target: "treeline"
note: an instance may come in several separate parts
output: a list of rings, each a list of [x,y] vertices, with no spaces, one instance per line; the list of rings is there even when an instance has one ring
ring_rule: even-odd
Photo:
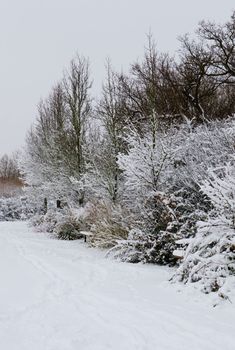
[[[207,270],[214,270],[209,280],[204,281],[204,291],[220,290],[226,277],[234,273],[234,266],[228,267],[226,260],[232,246],[231,236],[233,200],[227,208],[222,198],[231,198],[231,183],[228,179],[233,171],[233,162],[235,126],[234,122],[235,98],[235,12],[229,21],[223,25],[203,21],[198,27],[197,38],[193,40],[188,36],[181,38],[180,55],[176,58],[157,52],[152,35],[148,36],[148,43],[143,60],[132,64],[128,74],[115,72],[109,61],[106,65],[107,72],[100,99],[94,102],[91,95],[91,80],[88,60],[80,55],[74,58],[61,80],[52,90],[49,97],[39,103],[37,119],[27,136],[27,150],[21,162],[21,170],[27,183],[30,196],[36,198],[40,206],[46,200],[60,200],[65,208],[58,211],[50,210],[45,214],[33,219],[34,223],[62,238],[74,238],[83,230],[92,232],[88,242],[95,246],[111,248],[108,254],[125,261],[136,262],[148,262],[174,265],[179,263],[186,248],[190,251],[190,241],[199,235],[203,236],[199,222],[203,221],[208,224],[221,217],[226,218],[222,232],[226,232],[222,261],[219,274],[214,261],[209,265],[205,255],[192,256],[198,250],[194,245],[190,262],[185,258],[176,277],[184,281],[201,281]],[[213,248],[220,240],[219,232],[208,244],[205,252],[209,254],[210,244],[213,240]],[[197,267],[200,274],[190,273]],[[223,196],[216,195],[216,189]]]
[[[16,216],[16,212],[21,211],[21,204],[17,198],[22,194],[23,182],[21,178],[19,169],[18,165],[18,161],[19,153],[15,153],[11,156],[4,154],[0,159],[0,221],[11,219],[18,219],[23,217],[17,214]]]
[[[19,178],[20,178],[20,174],[17,161],[18,156],[15,154],[11,156],[9,156],[5,154],[0,159],[0,180],[1,182],[6,181],[20,181]]]

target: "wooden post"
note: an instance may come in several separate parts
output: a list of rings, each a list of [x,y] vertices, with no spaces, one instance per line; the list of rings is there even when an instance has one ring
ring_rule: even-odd
[[[46,214],[47,213],[48,205],[47,198],[44,198],[44,213]]]

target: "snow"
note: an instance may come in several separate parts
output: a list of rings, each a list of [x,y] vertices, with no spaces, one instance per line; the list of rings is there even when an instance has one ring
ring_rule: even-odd
[[[46,234],[32,232],[25,222],[0,222],[0,274],[1,278],[0,291],[0,349],[9,350],[146,350],[158,349],[163,350],[234,350],[235,308],[229,301],[212,308],[210,296],[204,295],[193,289],[169,283],[168,280],[172,274],[172,269],[148,265],[136,265],[121,263],[105,259],[105,251],[88,248],[82,241],[59,241],[51,238]]]

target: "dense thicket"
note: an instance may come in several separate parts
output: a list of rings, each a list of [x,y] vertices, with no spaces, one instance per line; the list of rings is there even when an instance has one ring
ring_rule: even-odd
[[[103,85],[100,100],[93,101],[90,94],[91,86],[88,60],[80,55],[74,58],[59,84],[53,88],[51,94],[39,104],[37,120],[28,134],[26,150],[21,162],[21,170],[28,187],[29,195],[38,201],[39,210],[51,208],[44,216],[35,217],[34,222],[63,238],[77,238],[82,229],[92,233],[89,240],[91,245],[110,248],[108,255],[128,262],[148,262],[173,265],[181,263],[175,279],[183,281],[208,281],[213,270],[213,281],[203,283],[205,291],[221,290],[227,275],[234,275],[234,185],[232,181],[235,127],[235,13],[228,22],[223,25],[202,22],[199,26],[196,39],[192,40],[189,36],[181,38],[180,56],[175,59],[167,54],[158,53],[151,34],[142,61],[133,63],[128,74],[115,72],[107,61],[107,76]],[[217,254],[222,254],[223,267],[217,268]],[[223,230],[213,229],[219,222],[223,222]],[[53,206],[57,200],[57,213],[53,215]]]

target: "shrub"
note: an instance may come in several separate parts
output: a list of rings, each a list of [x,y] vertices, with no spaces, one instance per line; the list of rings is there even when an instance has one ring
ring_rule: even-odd
[[[214,170],[209,172],[210,176],[201,186],[202,191],[206,194],[213,204],[214,209],[208,216],[206,220],[197,222],[197,231],[195,237],[188,240],[188,246],[185,253],[185,257],[181,265],[172,280],[180,281],[187,283],[198,283],[204,293],[217,292],[224,297],[224,291],[228,281],[233,279],[235,284],[235,238],[234,231],[235,227],[234,220],[235,196],[234,193],[235,185],[234,178],[235,170],[234,163],[230,162],[224,167],[219,167]]]
[[[199,222],[196,237],[190,240],[188,247],[185,253],[185,257],[181,265],[173,277],[173,281],[178,281],[186,283],[197,283],[204,293],[217,292],[223,296],[224,294],[224,287],[228,279],[233,276],[235,281],[235,247],[234,228],[229,227],[229,223],[225,218],[222,220],[214,219],[207,222]]]
[[[108,202],[98,202],[90,203],[89,204],[86,209],[86,213],[84,219],[86,223],[88,228],[93,234],[89,240],[90,245],[93,246],[103,248],[109,248],[115,246],[119,240],[127,238],[130,224],[127,216],[127,212],[119,205],[114,205]]]
[[[129,233],[127,240],[118,242],[118,244],[107,253],[107,256],[112,257],[119,260],[124,262],[137,263],[141,262],[144,263],[150,263],[164,265],[174,265],[178,259],[172,254],[176,248],[175,242],[176,238],[174,234],[167,232],[161,232],[157,235],[144,234],[141,230],[137,229],[132,229]]]
[[[52,233],[59,239],[68,240],[72,240],[79,239],[83,237],[80,233],[80,231],[85,229],[85,225],[82,216],[82,211],[71,210],[66,208],[61,210],[50,209],[46,214],[42,215],[37,214],[30,219],[30,224],[36,227],[37,231],[44,232]]]
[[[7,198],[0,198],[0,221],[8,221],[25,220],[29,218],[33,215],[34,210],[33,208],[26,197],[11,197]]]
[[[30,223],[31,225],[36,227],[38,231],[42,232],[46,232],[53,233],[57,224],[60,222],[65,214],[61,211],[57,211],[53,209],[51,209],[44,215],[36,214],[35,217],[34,215],[30,221]]]
[[[80,233],[81,230],[83,230],[83,225],[82,221],[77,218],[70,213],[70,214],[63,217],[61,221],[57,223],[53,231],[59,239],[68,240],[74,240],[79,239],[83,237]]]

